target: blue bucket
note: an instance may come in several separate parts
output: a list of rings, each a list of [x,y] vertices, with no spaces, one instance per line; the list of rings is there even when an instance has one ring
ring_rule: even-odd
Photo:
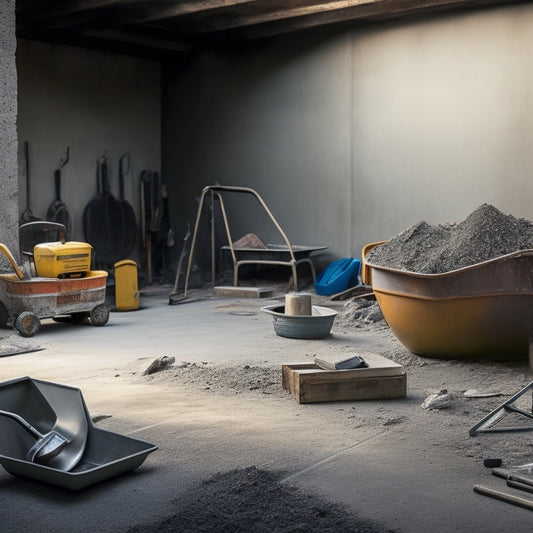
[[[359,285],[359,277],[361,262],[359,259],[347,258],[342,258],[333,262],[321,272],[317,278],[315,286],[316,293],[320,295],[331,295],[339,293],[351,287]]]

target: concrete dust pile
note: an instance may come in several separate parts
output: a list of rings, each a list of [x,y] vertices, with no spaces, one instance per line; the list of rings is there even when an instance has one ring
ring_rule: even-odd
[[[427,274],[438,274],[469,266],[520,250],[533,249],[533,222],[504,214],[492,205],[483,204],[460,223],[449,223],[431,226],[424,221],[414,224],[384,244],[372,249],[367,256],[367,260],[371,263],[389,268]]]
[[[334,324],[334,328],[341,331],[347,328],[354,326],[360,328],[372,324],[385,324],[383,314],[377,302],[363,298],[353,298],[345,303],[343,310],[336,316]]]
[[[281,475],[251,467],[216,475],[205,481],[183,501],[177,501],[177,512],[159,523],[133,527],[128,533],[168,532],[205,533],[219,532],[236,533],[240,532],[267,533],[278,532],[305,533],[313,531],[324,533],[383,533],[391,531],[366,520],[362,520],[342,507],[301,491],[280,482]]]
[[[158,382],[178,382],[190,385],[205,390],[214,392],[236,394],[247,392],[259,392],[263,394],[282,394],[281,379],[281,374],[279,366],[266,365],[260,366],[246,364],[242,365],[227,365],[189,362],[185,361],[170,367],[166,368],[164,372],[157,372],[145,377]]]

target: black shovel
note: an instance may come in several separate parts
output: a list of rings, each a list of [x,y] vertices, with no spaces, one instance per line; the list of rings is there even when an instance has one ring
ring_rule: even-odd
[[[47,213],[47,220],[62,224],[66,227],[66,239],[69,240],[72,233],[72,220],[70,212],[68,208],[61,198],[61,169],[69,162],[69,148],[67,145],[66,160],[61,159],[59,166],[54,173],[55,187],[56,197],[53,203],[49,207]]]
[[[22,214],[20,220],[21,224],[35,221],[40,220],[37,216],[33,214],[30,205],[30,181],[29,158],[29,148],[28,143],[26,140],[24,143],[25,173],[26,181],[26,208]]]
[[[97,194],[86,207],[83,214],[85,238],[94,248],[96,264],[102,267],[107,267],[124,258],[122,247],[124,240],[124,224],[119,202],[111,195],[106,154],[97,160]]]
[[[49,460],[57,456],[69,442],[67,438],[55,431],[51,431],[45,434],[42,434],[21,416],[15,413],[0,410],[0,415],[6,416],[15,420],[27,430],[36,440],[35,444],[29,449],[26,455],[26,459],[32,462],[45,463]]]
[[[129,202],[125,199],[124,177],[129,174],[130,168],[130,158],[129,154],[123,154],[119,161],[119,196],[118,205],[121,213],[123,234],[122,235],[122,242],[118,245],[125,258],[131,253],[136,243],[137,235],[137,227],[135,213],[133,208]]]

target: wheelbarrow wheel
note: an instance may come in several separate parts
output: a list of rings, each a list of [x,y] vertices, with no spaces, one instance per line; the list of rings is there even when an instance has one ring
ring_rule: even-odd
[[[4,302],[0,302],[0,328],[4,328],[4,329],[8,328],[9,313],[8,312],[6,306],[2,303]]]
[[[99,327],[106,325],[108,321],[109,317],[109,306],[102,304],[98,305],[90,311],[90,320],[92,325]]]
[[[31,337],[35,335],[39,330],[40,326],[40,320],[36,314],[32,312],[26,311],[20,314],[16,319],[15,323],[15,327],[21,336],[26,337]]]

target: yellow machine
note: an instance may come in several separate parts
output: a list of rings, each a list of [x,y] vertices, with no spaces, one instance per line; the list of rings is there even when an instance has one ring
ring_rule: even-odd
[[[89,243],[75,242],[53,242],[37,244],[34,248],[33,255],[37,276],[41,277],[56,278],[79,277],[85,276],[91,269],[91,263],[92,247]]]
[[[24,337],[34,336],[40,328],[40,319],[53,317],[54,321],[80,323],[88,319],[93,326],[105,326],[109,317],[109,307],[105,304],[107,271],[91,270],[92,246],[86,243],[64,241],[65,229],[63,224],[41,221],[34,221],[20,226],[20,249],[23,265],[19,267],[8,248],[0,242],[0,251],[12,265],[14,273],[0,273],[0,327],[13,327]]]

